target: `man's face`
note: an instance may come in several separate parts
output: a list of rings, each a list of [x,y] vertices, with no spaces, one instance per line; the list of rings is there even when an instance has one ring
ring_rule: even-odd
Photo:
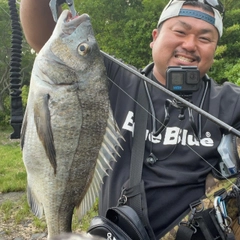
[[[154,67],[153,72],[158,81],[165,85],[166,70],[168,66],[197,66],[200,71],[201,78],[209,70],[213,62],[215,50],[216,50],[218,39],[218,31],[213,25],[203,20],[190,17],[179,16],[179,17],[170,18],[164,22],[159,34],[157,29],[153,30],[152,34],[153,40],[150,44],[153,60],[155,64]],[[203,10],[188,6],[187,8],[190,9]]]

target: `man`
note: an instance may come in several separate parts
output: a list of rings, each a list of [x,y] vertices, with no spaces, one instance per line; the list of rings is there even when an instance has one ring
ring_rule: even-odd
[[[159,129],[166,116],[166,103],[173,100],[170,96],[151,85],[147,85],[148,96],[152,112],[149,116],[146,131],[146,138],[143,171],[142,177],[144,181],[148,211],[149,222],[157,239],[159,239],[180,222],[190,203],[199,199],[205,194],[205,183],[207,175],[211,172],[212,167],[218,167],[220,156],[217,150],[222,137],[223,132],[220,127],[195,112],[192,113],[194,120],[190,121],[187,112],[185,118],[179,120],[179,108],[172,106],[168,109],[169,122],[157,135],[152,134]],[[201,80],[201,86],[197,92],[193,92],[189,101],[221,120],[238,129],[240,128],[240,112],[237,108],[239,104],[240,89],[232,84],[227,83],[219,87],[214,81],[208,78],[206,74],[212,65],[215,51],[223,30],[221,13],[221,5],[217,0],[213,6],[210,1],[184,1],[172,0],[165,8],[160,17],[157,27],[152,33],[153,40],[150,44],[154,65],[149,66],[145,73],[150,79],[166,87],[166,71],[169,66],[197,66],[200,72]],[[121,157],[113,166],[113,171],[109,172],[110,176],[106,178],[100,197],[99,208],[100,215],[105,215],[106,210],[110,207],[116,206],[122,190],[129,177],[129,173],[134,127],[136,103],[131,98],[136,100],[140,81],[137,77],[106,58],[104,60],[109,78],[115,83],[110,86],[109,92],[114,116],[126,141],[123,144],[123,149],[120,153]],[[48,5],[49,0],[34,1],[30,0],[21,0],[21,20],[26,39],[35,50],[39,51],[49,37],[54,26]],[[150,163],[149,156],[154,156],[155,161]]]

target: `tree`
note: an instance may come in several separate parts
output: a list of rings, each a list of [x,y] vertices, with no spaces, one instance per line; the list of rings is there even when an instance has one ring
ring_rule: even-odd
[[[138,68],[141,68],[151,61],[151,51],[149,46],[152,31],[156,26],[161,11],[167,2],[167,0],[162,1],[156,0],[125,0],[127,1],[119,0],[98,0],[94,1],[90,0],[83,1],[76,1],[75,6],[83,12],[87,12],[92,18],[92,23],[95,31],[96,37],[102,50],[121,59],[127,63],[133,65]]]
[[[163,8],[168,1],[150,0],[94,0],[96,1],[88,0],[82,1],[76,0],[76,7],[82,11],[89,13],[92,18],[92,23],[95,31],[96,37],[102,50],[121,59],[125,62],[133,65],[138,68],[141,68],[152,61],[151,55],[151,51],[149,47],[152,37],[151,38],[152,29],[156,28],[156,24]],[[222,2],[225,6],[226,10],[224,21],[224,33],[222,38],[219,43],[219,46],[216,52],[216,60],[209,74],[220,83],[227,81],[237,82],[236,77],[238,73],[238,65],[237,61],[239,53],[239,28],[240,16],[239,12],[240,6],[240,1],[239,3],[233,0],[226,0]]]
[[[75,6],[80,14],[85,12],[89,14],[92,19],[95,35],[102,50],[121,59],[125,62],[138,68],[142,68],[152,60],[149,44],[152,39],[151,35],[152,31],[156,26],[161,11],[169,0],[84,0],[75,0]],[[240,45],[239,41],[240,37],[239,25],[240,21],[240,2],[233,0],[223,0],[226,10],[224,22],[224,33],[220,41],[216,52],[215,61],[209,73],[209,75],[221,83],[225,81],[231,81],[240,85],[240,79],[239,74],[240,70],[238,56],[240,55],[239,50]],[[0,72],[0,111],[3,110],[5,100],[9,95],[9,72],[8,74],[10,55],[10,43],[11,36],[10,19],[7,0],[3,0],[0,3]],[[29,86],[30,77],[33,61],[35,56],[31,54],[31,50],[24,38],[23,42],[22,65],[22,85]]]
[[[235,0],[221,0],[221,1],[225,8],[226,12],[227,12],[234,9],[240,8],[240,2]]]
[[[8,4],[7,0],[0,1],[0,122],[2,125],[4,121],[5,124],[9,124],[10,102],[10,73],[9,73],[11,57],[11,35],[12,37],[11,21]],[[25,40],[23,38],[22,49],[22,59],[19,61],[22,61],[21,77],[22,85],[26,84],[29,85],[31,69],[32,67],[34,56],[31,52],[31,50]]]
[[[9,14],[8,7],[6,1],[1,3],[0,4],[0,41],[1,45],[0,50],[0,97],[0,111],[4,111],[4,103],[3,103],[5,98],[8,93],[9,87],[9,81],[8,83],[9,75],[9,66],[10,46],[10,27]]]
[[[239,85],[240,85],[240,67],[239,63],[240,63],[239,59],[240,53],[240,40],[239,42],[240,36],[240,8],[238,9],[230,10],[226,12],[224,22],[224,32],[219,44],[218,48],[216,52],[215,61],[211,70],[210,73],[213,78],[218,80],[219,83],[223,83],[225,81],[230,81]]]

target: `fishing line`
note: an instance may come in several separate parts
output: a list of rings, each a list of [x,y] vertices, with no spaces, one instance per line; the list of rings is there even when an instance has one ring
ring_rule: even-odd
[[[117,87],[132,100],[143,109],[152,117],[159,123],[165,127],[167,126],[165,125],[150,112],[147,110],[140,104],[130,95],[122,88],[111,79],[112,78],[106,77]],[[227,181],[238,189],[237,185],[231,181],[231,180],[226,177],[217,169],[209,162],[197,152],[193,149],[190,145],[186,144],[187,147],[199,157],[206,163],[214,170],[223,177]],[[132,70],[131,72],[136,75],[140,77],[143,81],[146,78],[151,81],[150,81],[148,81],[151,85],[151,82],[152,81],[155,84],[152,84],[153,85],[157,87],[158,85],[150,79],[149,79],[140,73],[136,72],[139,74],[135,74],[135,70],[133,68],[134,72]],[[122,63],[120,65],[124,67],[124,68],[128,70],[129,67],[124,64],[118,60],[115,59],[116,58],[111,57],[111,61],[113,58],[117,64],[118,63]],[[187,101],[179,97],[176,94],[176,96],[181,99],[180,100],[178,100],[182,102]],[[104,54],[106,56],[110,56],[105,53]],[[173,96],[175,95],[174,93],[170,95],[174,95]],[[199,108],[195,106],[196,105],[193,105],[197,108]],[[229,129],[232,128],[231,126]],[[170,93],[172,93],[171,91]]]
[[[145,76],[143,75],[139,72],[123,63],[109,55],[102,51],[100,51],[105,57],[116,63],[122,67],[129,71],[141,79],[144,80],[154,86],[166,93],[180,102],[186,106],[194,110],[198,113],[201,114],[213,122],[227,130],[235,135],[240,138],[240,131],[239,131],[231,126],[222,121],[203,110],[186,100],[172,92],[164,87]]]
[[[0,7],[10,18],[10,15],[1,5]]]
[[[226,129],[230,132],[239,137],[240,137],[240,132],[227,124],[223,122],[211,115],[207,113],[203,110],[194,105],[182,98],[167,89],[156,83],[132,68],[129,67],[125,64],[114,58],[102,51],[100,52],[106,57],[110,59],[114,62],[131,72],[135,75],[139,77],[140,79],[144,80],[154,86],[163,91],[177,100],[184,104],[188,107],[196,111],[209,119],[215,123],[221,126]],[[131,99],[137,104],[141,107],[151,116],[159,123],[165,127],[167,127],[151,113],[142,106],[132,97],[123,89],[114,82],[109,78],[108,79],[115,85]],[[222,175],[222,173],[218,170],[204,158],[192,148],[187,144],[185,145],[191,150],[213,169],[217,172],[224,178],[232,184],[236,186],[237,187],[235,184],[226,177]],[[12,6],[14,2],[9,0],[10,6]],[[16,3],[20,4],[20,0],[15,2]],[[2,7],[1,8],[4,10]]]

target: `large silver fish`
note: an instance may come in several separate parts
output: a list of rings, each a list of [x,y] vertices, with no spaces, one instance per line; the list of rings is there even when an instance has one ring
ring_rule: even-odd
[[[84,215],[94,202],[101,184],[102,177],[106,174],[106,169],[110,168],[109,162],[115,160],[116,148],[119,144],[118,140],[121,136],[111,114],[108,93],[107,78],[104,63],[94,35],[89,16],[85,14],[70,20],[71,14],[66,9],[59,18],[53,33],[49,40],[41,50],[35,60],[32,72],[27,108],[25,113],[21,139],[24,163],[26,168],[28,187],[27,191],[28,201],[34,214],[40,218],[45,213],[48,230],[48,239],[63,232],[70,232],[73,211],[76,206]]]

